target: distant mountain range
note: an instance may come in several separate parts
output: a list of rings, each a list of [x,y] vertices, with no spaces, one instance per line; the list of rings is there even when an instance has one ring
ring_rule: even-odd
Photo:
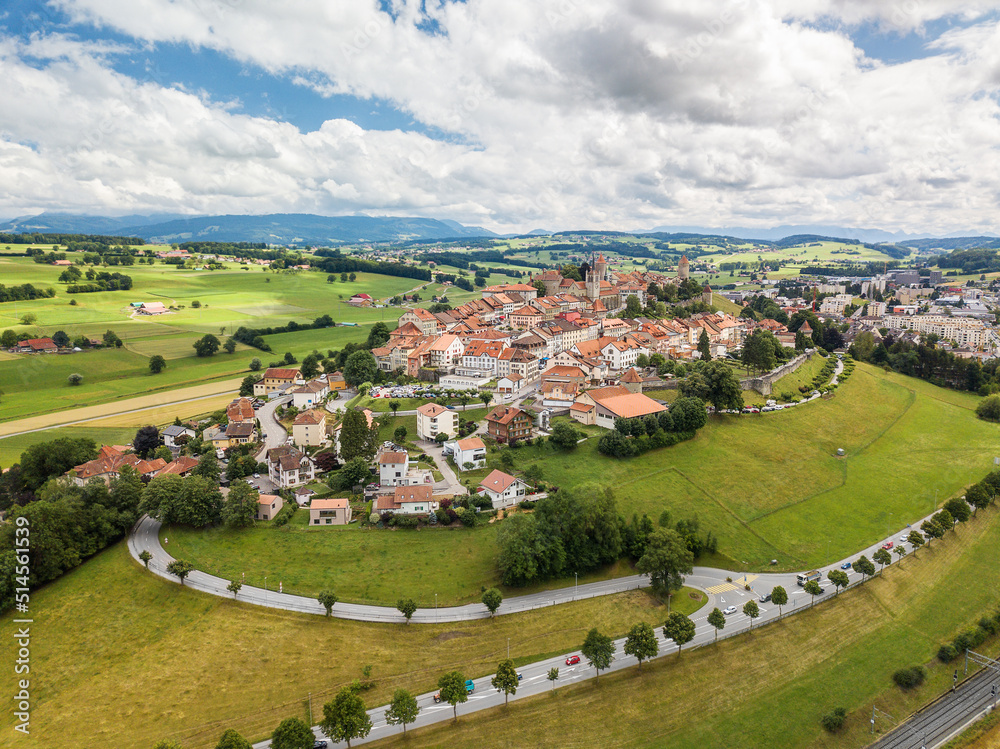
[[[717,236],[721,235],[740,239],[753,240],[777,241],[793,235],[813,235],[855,240],[871,243],[896,243],[913,247],[910,242],[916,240],[930,240],[930,248],[949,248],[939,243],[951,239],[968,239],[979,240],[983,237],[972,238],[956,234],[943,239],[937,238],[930,234],[909,234],[902,232],[890,232],[878,229],[867,229],[822,225],[784,225],[768,229],[735,227],[662,226],[654,228],[651,232],[704,234]],[[993,240],[998,238],[994,235],[987,238]]]
[[[37,216],[17,218],[0,224],[0,232],[21,232],[105,234],[137,236],[149,241],[168,243],[195,241],[258,242],[285,245],[331,245],[368,241],[379,242],[420,239],[434,240],[479,237],[497,237],[494,233],[479,227],[468,227],[453,221],[414,217],[322,216],[309,214],[232,215],[191,217],[172,215],[108,217],[54,213],[44,213]]]
[[[173,214],[132,215],[117,217],[48,212],[0,222],[0,232],[72,233],[137,236],[151,242],[176,243],[191,241],[258,242],[280,245],[311,245],[332,246],[357,242],[434,241],[501,237],[489,230],[452,221],[415,217],[327,216],[304,214],[189,216]],[[1000,237],[994,235],[933,237],[929,235],[821,225],[787,225],[767,229],[738,227],[662,226],[637,232],[559,231],[559,235],[584,234],[622,235],[659,233],[690,237],[694,241],[721,238],[732,240],[754,240],[778,244],[790,237],[820,237],[874,243],[892,243],[923,251],[965,249],[976,247],[1000,248]],[[503,237],[534,237],[554,234],[550,230],[536,229],[526,234],[508,234]]]

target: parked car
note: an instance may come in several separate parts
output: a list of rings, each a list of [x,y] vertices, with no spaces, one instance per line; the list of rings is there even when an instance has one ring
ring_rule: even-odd
[[[573,665],[579,663],[581,659],[579,655],[574,655],[566,658],[565,665]]]
[[[253,476],[254,479],[258,479],[260,478],[260,474],[258,473],[254,473]]]
[[[908,542],[908,534],[902,534],[899,539],[899,543],[904,543]]]
[[[881,548],[887,550],[892,549],[894,545],[893,541],[889,541],[884,544],[883,544]]]
[[[841,569],[844,570],[851,570],[852,568],[852,563],[850,562],[846,562],[841,565]]]
[[[767,593],[759,596],[759,602],[762,603],[770,602],[772,598],[771,594]]]
[[[313,749],[326,749],[328,746],[328,742],[325,740],[315,740],[314,742]]]
[[[736,606],[729,606],[723,610],[723,614],[728,615],[734,614],[738,611]]]

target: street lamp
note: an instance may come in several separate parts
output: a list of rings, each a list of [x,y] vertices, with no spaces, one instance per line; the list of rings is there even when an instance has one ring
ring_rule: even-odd
[[[435,621],[438,621],[437,606],[437,595],[435,592]]]
[[[507,658],[509,661],[510,657],[510,639],[508,636],[507,641]]]
[[[267,577],[266,575],[264,579],[265,583],[264,589],[265,593],[265,606],[267,602]]]
[[[578,590],[578,574],[576,571],[574,574],[575,581],[574,594],[574,600],[575,600]]]

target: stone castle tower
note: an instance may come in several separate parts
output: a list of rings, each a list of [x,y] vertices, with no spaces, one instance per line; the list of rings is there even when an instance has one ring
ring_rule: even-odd
[[[706,304],[710,306],[712,305],[713,294],[712,290],[710,286],[706,284],[703,290],[702,297],[702,301]]]
[[[690,272],[689,262],[685,255],[683,255],[678,264],[678,277],[681,281],[688,280]]]

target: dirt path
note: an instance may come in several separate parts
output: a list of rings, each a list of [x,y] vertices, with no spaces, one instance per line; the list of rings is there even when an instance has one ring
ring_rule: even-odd
[[[162,408],[166,406],[214,397],[224,393],[235,393],[240,387],[242,380],[240,378],[168,391],[156,394],[124,399],[103,404],[79,408],[12,421],[0,424],[0,437],[5,437],[45,430],[61,426],[67,426],[105,419],[110,416]]]

